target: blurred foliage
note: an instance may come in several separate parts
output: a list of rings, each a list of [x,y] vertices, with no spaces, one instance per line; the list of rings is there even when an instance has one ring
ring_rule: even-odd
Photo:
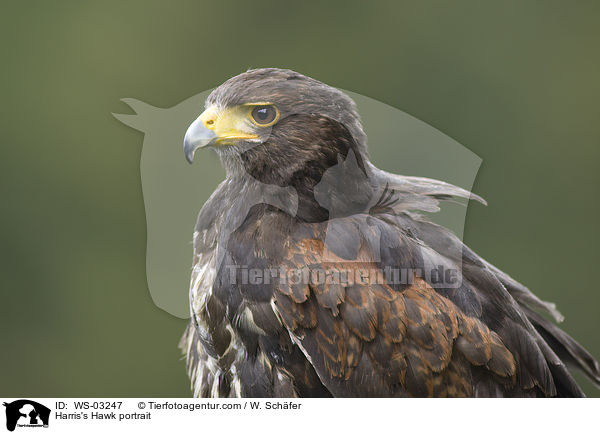
[[[540,297],[555,301],[567,319],[563,326],[599,358],[600,296],[593,273],[599,261],[598,203],[600,142],[600,51],[600,2],[519,1],[497,2],[466,1],[386,2],[206,2],[190,1],[20,2],[3,2],[0,18],[1,64],[0,70],[2,155],[0,166],[2,181],[0,304],[0,396],[188,396],[189,386],[176,344],[186,323],[156,308],[149,297],[145,274],[145,218],[140,185],[139,158],[143,135],[116,121],[110,113],[127,111],[118,99],[131,96],[160,107],[169,107],[248,68],[267,66],[290,67],[334,86],[360,93],[397,107],[448,134],[484,159],[474,190],[488,200],[489,207],[471,206],[467,219],[466,240],[480,254],[535,290]],[[385,169],[394,170],[394,160],[375,161]],[[600,396],[588,382],[582,382],[588,395]]]

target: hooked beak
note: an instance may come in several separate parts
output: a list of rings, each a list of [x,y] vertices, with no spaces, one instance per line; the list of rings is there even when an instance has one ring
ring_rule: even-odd
[[[184,151],[186,159],[191,165],[193,163],[194,153],[196,149],[208,146],[214,143],[218,136],[211,130],[206,127],[200,116],[192,123],[186,132],[184,140]]]

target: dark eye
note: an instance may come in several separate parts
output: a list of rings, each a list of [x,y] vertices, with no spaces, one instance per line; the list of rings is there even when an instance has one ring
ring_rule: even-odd
[[[268,105],[263,106],[257,106],[252,110],[251,115],[254,121],[259,125],[264,126],[272,124],[277,119],[278,113],[275,107]]]

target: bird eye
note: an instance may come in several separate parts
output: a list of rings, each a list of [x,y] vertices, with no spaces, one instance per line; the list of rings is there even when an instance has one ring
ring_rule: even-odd
[[[269,105],[262,105],[254,107],[251,113],[252,118],[255,123],[260,126],[265,126],[272,125],[276,121],[278,117],[278,113],[277,109],[273,106]]]

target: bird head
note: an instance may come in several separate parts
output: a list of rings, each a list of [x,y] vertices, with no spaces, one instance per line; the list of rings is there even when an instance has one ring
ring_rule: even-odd
[[[321,166],[325,169],[337,163],[339,154],[346,155],[350,149],[359,157],[366,157],[366,140],[354,102],[346,94],[332,87],[293,71],[273,68],[266,68],[247,71],[228,80],[213,91],[206,101],[205,111],[192,123],[185,135],[184,150],[187,160],[192,163],[195,151],[200,148],[210,147],[216,150],[227,169],[238,172],[242,170],[266,182],[290,177],[298,167]]]

